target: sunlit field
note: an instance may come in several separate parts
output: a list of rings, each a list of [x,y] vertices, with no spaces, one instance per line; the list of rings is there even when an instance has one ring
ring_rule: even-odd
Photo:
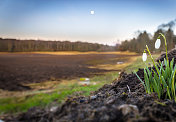
[[[119,51],[109,52],[111,51],[105,52],[99,52],[91,51],[85,52],[71,51],[66,51],[52,52],[45,52],[39,51],[41,52],[14,52],[12,53],[19,54],[43,54],[58,55],[77,55],[92,54],[113,54],[117,55],[115,54],[128,55],[134,55],[138,53],[126,51]],[[0,54],[7,54],[10,52],[0,52]]]

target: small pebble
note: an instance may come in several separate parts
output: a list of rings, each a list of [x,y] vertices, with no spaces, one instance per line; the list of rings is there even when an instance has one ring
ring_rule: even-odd
[[[93,100],[97,98],[97,95],[93,95],[95,96],[90,96],[90,99]]]
[[[124,116],[132,112],[133,113],[136,115],[140,114],[139,113],[138,107],[135,105],[128,104],[125,104],[121,105],[117,108],[122,111],[122,113]]]
[[[110,116],[106,114],[104,115],[99,119],[102,121],[109,121],[110,117]]]
[[[55,107],[51,107],[50,110],[51,112],[55,112],[57,110],[58,106],[53,106]]]
[[[111,104],[115,102],[114,101],[116,100],[112,99],[108,101],[107,100],[107,104]]]
[[[80,102],[81,103],[85,102],[85,100],[81,99]]]

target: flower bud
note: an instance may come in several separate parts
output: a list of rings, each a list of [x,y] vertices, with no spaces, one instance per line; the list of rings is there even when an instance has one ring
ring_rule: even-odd
[[[142,60],[145,62],[147,59],[147,55],[145,51],[142,56]]]
[[[155,48],[158,49],[159,49],[159,48],[161,44],[161,40],[159,39],[157,39],[155,43]]]

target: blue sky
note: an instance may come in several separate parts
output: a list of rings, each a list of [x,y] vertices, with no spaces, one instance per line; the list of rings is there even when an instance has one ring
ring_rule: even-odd
[[[135,36],[134,32],[138,30],[146,30],[151,33],[157,30],[157,26],[163,23],[166,23],[176,18],[176,0],[0,0],[0,37],[5,37],[27,39],[35,39],[58,40],[82,41],[93,42],[107,44],[115,44],[118,40],[122,40],[129,39]],[[94,15],[89,14],[91,10],[95,11]]]

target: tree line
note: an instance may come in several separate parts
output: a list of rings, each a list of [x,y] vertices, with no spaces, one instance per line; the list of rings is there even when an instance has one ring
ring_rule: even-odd
[[[89,51],[114,51],[114,47],[112,46],[105,45],[96,43],[80,42],[81,41],[76,42],[64,41],[51,41],[33,40],[25,40],[9,39],[5,38],[7,39],[0,38],[0,52],[24,52],[41,51],[82,51],[80,52]]]
[[[154,49],[155,42],[159,34],[159,33],[163,33],[166,37],[167,41],[168,50],[170,50],[174,48],[176,44],[176,36],[171,28],[170,28],[167,30],[159,29],[155,32],[153,36],[145,31],[143,32],[139,32],[136,38],[135,38],[128,40],[123,41],[120,45],[118,43],[116,46],[112,46],[95,43],[82,42],[78,41],[77,42],[63,41],[53,41],[33,40],[21,40],[4,38],[0,38],[0,52],[23,52],[42,51],[78,51],[82,52],[91,51],[127,51],[141,53],[145,49],[145,45],[149,45],[148,46],[151,52],[160,52],[165,51],[165,46],[163,38],[161,38],[161,45],[159,49],[157,50]]]
[[[175,36],[173,31],[170,27],[168,30],[159,29],[155,32],[153,36],[145,31],[144,32],[140,32],[137,37],[130,40],[126,40],[124,41],[119,45],[117,49],[120,51],[128,51],[140,53],[144,51],[146,45],[148,45],[149,48],[151,52],[156,52],[156,51],[160,52],[165,51],[165,44],[163,38],[161,38],[161,45],[159,49],[157,51],[154,46],[155,46],[155,42],[159,35],[159,33],[163,33],[166,37],[167,41],[168,50],[170,50],[174,48],[176,44],[176,36]]]

